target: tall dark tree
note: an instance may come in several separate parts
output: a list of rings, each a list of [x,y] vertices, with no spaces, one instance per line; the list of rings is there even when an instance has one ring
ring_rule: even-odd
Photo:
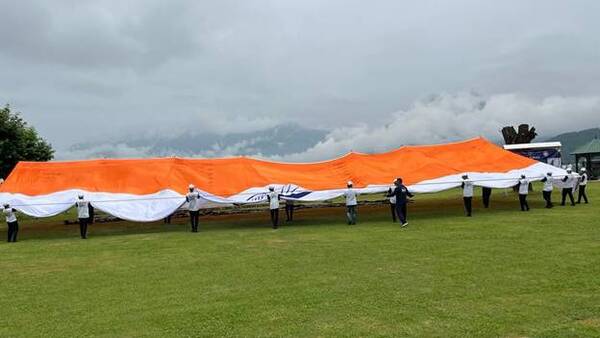
[[[0,108],[0,177],[6,177],[19,161],[48,161],[53,159],[54,151],[51,145],[37,134],[37,131],[26,123],[17,112],[12,112],[9,105]]]

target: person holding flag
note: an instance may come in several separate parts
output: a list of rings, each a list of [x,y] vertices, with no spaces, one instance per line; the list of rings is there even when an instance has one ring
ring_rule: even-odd
[[[359,194],[353,187],[353,182],[348,180],[347,184],[347,188],[344,193],[345,198],[346,202],[346,212],[348,223],[348,225],[355,225],[357,220],[357,197]]]
[[[519,201],[520,203],[521,211],[529,211],[530,209],[527,201],[527,197],[529,188],[529,181],[524,174],[522,174],[518,182]]]
[[[273,186],[269,186],[269,191],[267,194],[267,199],[269,203],[270,215],[271,220],[273,229],[278,229],[279,211],[279,205],[280,193],[276,192]]]
[[[392,217],[392,221],[395,223],[397,218],[396,211],[396,199],[395,195],[392,195],[392,192],[395,188],[395,184],[396,180],[394,180],[394,184],[393,185],[389,187],[387,194],[385,196],[389,198],[390,209]]]
[[[199,202],[200,194],[196,190],[194,185],[190,184],[188,188],[189,191],[186,196],[186,202],[188,202],[188,208],[190,216],[191,228],[191,232],[198,232],[199,213],[200,205],[200,200]]]
[[[89,201],[84,199],[84,195],[80,193],[78,196],[78,200],[76,201],[75,206],[77,210],[78,215],[78,219],[80,230],[80,235],[81,239],[87,239],[87,233],[88,223],[90,218],[90,214],[89,212],[90,208]]]
[[[562,194],[561,206],[565,206],[566,198],[568,196],[571,202],[571,206],[575,206],[575,203],[573,195],[573,191],[577,183],[577,181],[572,172],[572,168],[568,168],[567,171],[567,175],[564,176],[562,180],[563,183]]]
[[[462,175],[462,180],[461,187],[463,191],[463,196],[464,206],[467,218],[472,216],[472,203],[474,186],[472,181],[469,178],[467,174]]]
[[[546,202],[546,204],[545,208],[553,208],[553,205],[551,197],[553,189],[553,182],[552,173],[548,172],[544,178],[543,177],[541,181],[543,184],[543,188],[542,192],[543,198]]]
[[[5,203],[2,209],[2,213],[4,214],[8,229],[7,238],[7,242],[17,242],[17,236],[19,227],[18,222],[16,215],[17,210],[11,207],[9,203]]]
[[[394,181],[395,185],[394,191],[390,195],[396,196],[396,212],[402,227],[406,227],[408,225],[407,218],[407,209],[406,205],[408,202],[410,197],[414,196],[403,183],[402,178],[399,177]]]

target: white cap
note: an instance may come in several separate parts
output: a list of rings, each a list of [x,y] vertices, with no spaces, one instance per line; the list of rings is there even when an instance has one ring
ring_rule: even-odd
[[[274,187],[273,186],[269,186],[269,190],[273,191],[274,189]]]
[[[347,183],[347,185],[353,185],[353,183],[350,179]]]
[[[580,169],[582,170],[580,171],[585,172],[586,170],[586,168],[584,167]]]
[[[566,170],[569,174],[570,172],[571,174],[572,170],[571,168],[567,168]]]
[[[79,199],[83,199],[84,195],[81,193],[79,193],[78,196]]]
[[[196,187],[192,184],[189,184],[188,188],[191,189],[195,188]]]

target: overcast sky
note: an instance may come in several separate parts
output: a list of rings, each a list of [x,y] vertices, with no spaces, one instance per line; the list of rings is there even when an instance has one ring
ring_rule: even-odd
[[[256,130],[289,121],[333,131],[317,148],[293,158],[318,158],[354,148],[376,149],[402,143],[426,143],[496,133],[500,126],[494,124],[530,122],[547,135],[570,128],[597,127],[600,123],[600,22],[600,1],[458,1],[356,1],[346,0],[200,1],[0,0],[0,103],[9,103],[59,149],[77,142],[106,139],[116,135],[135,133],[178,133],[191,130],[223,133]],[[477,108],[478,101],[486,101],[486,108]]]

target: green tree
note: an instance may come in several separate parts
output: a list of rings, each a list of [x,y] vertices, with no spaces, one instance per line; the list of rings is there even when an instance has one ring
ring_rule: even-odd
[[[19,161],[48,161],[53,159],[54,151],[51,145],[37,134],[37,131],[23,120],[18,112],[11,112],[10,106],[7,105],[0,109],[0,177],[6,177]]]

